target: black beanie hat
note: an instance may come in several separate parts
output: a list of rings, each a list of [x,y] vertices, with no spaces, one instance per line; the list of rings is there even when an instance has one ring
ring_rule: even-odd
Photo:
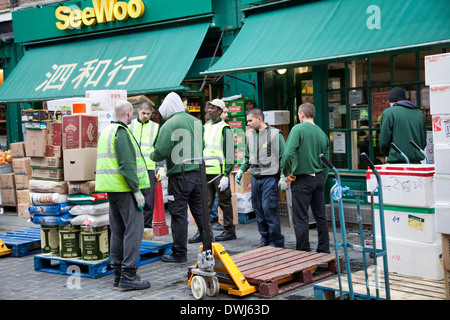
[[[396,102],[402,100],[406,100],[406,98],[405,93],[403,89],[399,87],[393,87],[389,92],[388,98],[389,102]]]

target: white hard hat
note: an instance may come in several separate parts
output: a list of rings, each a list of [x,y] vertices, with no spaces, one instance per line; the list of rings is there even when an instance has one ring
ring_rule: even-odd
[[[215,99],[211,101],[210,104],[220,108],[223,110],[227,107],[226,106],[224,102],[225,101],[223,101],[219,99]]]

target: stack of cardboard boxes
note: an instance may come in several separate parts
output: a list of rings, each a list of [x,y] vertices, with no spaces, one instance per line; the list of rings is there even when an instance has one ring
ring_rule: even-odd
[[[448,164],[450,160],[450,107],[449,103],[450,99],[450,53],[431,55],[425,57],[425,84],[430,87],[430,111],[432,116],[434,153],[435,168],[436,172],[434,178],[435,214],[437,232],[441,234],[442,250],[442,255],[446,293],[446,299],[450,300],[450,199],[448,191],[450,187],[450,167]]]

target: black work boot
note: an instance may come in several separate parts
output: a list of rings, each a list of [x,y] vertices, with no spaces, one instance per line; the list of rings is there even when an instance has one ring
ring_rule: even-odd
[[[114,276],[113,289],[117,289],[120,280],[121,274],[121,270],[120,266],[118,267],[114,266],[112,267],[114,271]]]
[[[118,289],[122,291],[131,290],[140,290],[150,288],[151,285],[149,281],[140,279],[140,277],[136,274],[137,268],[133,268],[135,269],[122,269],[121,271],[121,275],[120,280],[118,285]]]

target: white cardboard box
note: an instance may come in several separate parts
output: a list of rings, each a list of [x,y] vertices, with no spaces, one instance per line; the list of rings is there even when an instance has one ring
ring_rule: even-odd
[[[434,165],[410,165],[403,164],[399,165],[377,165],[376,168],[381,176],[382,186],[383,203],[387,205],[414,207],[425,207],[427,208],[434,207],[435,200],[434,189],[434,181],[433,177],[435,173]],[[367,190],[372,190],[376,187],[377,183],[376,177],[372,171],[368,170],[366,174]],[[378,197],[374,197],[374,202],[378,204]]]
[[[443,84],[450,83],[450,53],[443,53],[440,54],[425,56],[425,83],[427,86]]]
[[[442,114],[437,114],[439,115],[433,115],[432,119],[433,135],[433,145],[440,144],[449,144],[450,146],[450,114],[446,115]],[[449,107],[450,105],[450,99],[449,101]]]
[[[237,203],[238,213],[249,213],[254,211],[253,208],[251,198],[251,194],[253,193],[249,192],[251,193],[236,193],[237,197]]]
[[[436,228],[436,216],[434,208],[403,207],[397,206],[391,206],[385,205],[383,210],[384,216],[384,225],[386,238],[387,237],[394,239],[407,240],[428,243],[433,243],[439,241],[441,237]],[[378,205],[375,205],[376,209],[374,210],[375,220],[375,234],[377,239],[381,238],[380,215]]]
[[[281,110],[273,110],[271,111],[265,111],[263,112],[265,120],[265,122],[269,124],[270,125],[280,125],[289,124],[290,122],[290,115],[289,111]]]
[[[443,114],[450,115],[450,75],[447,84],[431,85],[430,88],[430,111],[432,115]]]
[[[101,111],[114,112],[115,107],[115,103],[120,100],[127,100],[127,90],[86,90],[86,98],[89,98],[92,102],[92,110],[96,112]]]
[[[56,111],[57,107],[62,107],[61,111],[65,110],[66,111],[70,111],[70,114],[80,113],[85,114],[92,114],[91,104],[91,100],[87,99],[83,97],[76,98],[62,99],[47,101],[47,109],[50,111]]]
[[[434,163],[435,161],[436,174],[450,174],[450,144],[444,143],[437,143],[439,144],[434,144]]]
[[[444,277],[443,268],[441,264],[442,246],[440,241],[433,243],[426,243],[388,238],[386,238],[387,253],[388,271],[406,275],[420,277],[435,280],[442,280]],[[377,262],[381,269],[383,269],[383,260],[380,256]],[[377,239],[377,249],[381,249],[381,244]]]
[[[435,208],[435,217],[436,223],[437,229],[436,227],[437,232],[444,234],[450,234],[450,201],[446,203],[436,203]]]
[[[450,186],[450,175],[442,174],[435,174],[434,179],[434,185],[435,191],[434,189],[435,197],[435,203],[450,203],[450,192],[449,194]]]

